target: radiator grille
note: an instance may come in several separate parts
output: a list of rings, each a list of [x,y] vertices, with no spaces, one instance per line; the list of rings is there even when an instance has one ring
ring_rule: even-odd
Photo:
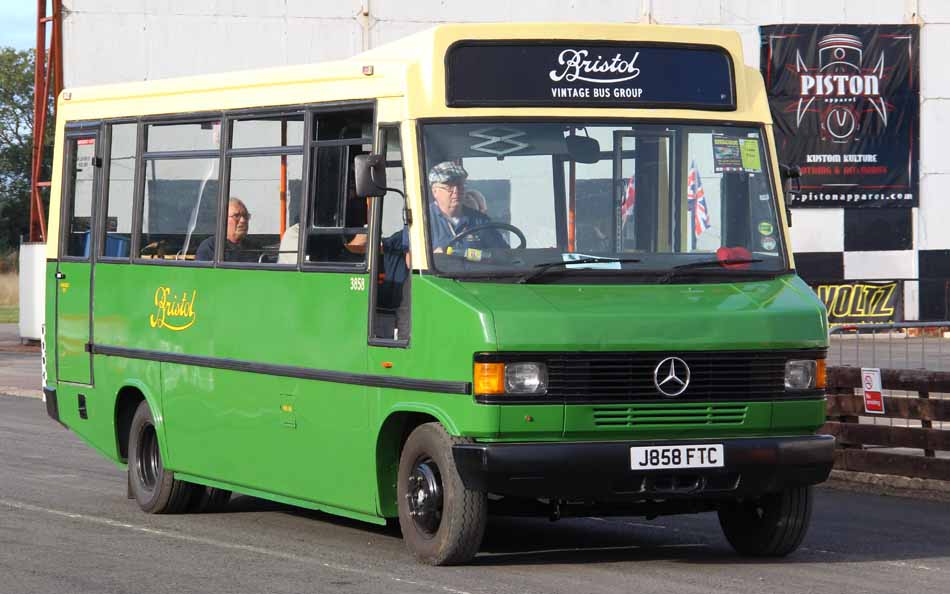
[[[767,400],[785,396],[784,378],[785,364],[789,358],[815,356],[815,351],[721,351],[706,352],[567,353],[544,357],[548,366],[548,398],[577,402],[609,402],[655,400],[670,400],[658,391],[654,383],[654,370],[665,357],[675,356],[684,360],[690,368],[690,381],[686,390],[675,401]]]
[[[673,427],[685,425],[709,425],[713,426],[732,425],[740,425],[744,422],[748,407],[744,405],[723,405],[710,404],[706,405],[635,406],[600,406],[592,408],[594,426],[608,428],[657,427]]]

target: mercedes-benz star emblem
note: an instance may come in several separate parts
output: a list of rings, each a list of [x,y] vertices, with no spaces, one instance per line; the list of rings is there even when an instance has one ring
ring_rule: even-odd
[[[690,371],[688,366],[685,361],[677,357],[667,357],[660,362],[656,367],[654,371],[654,383],[657,389],[664,395],[668,397],[676,397],[683,393],[686,389],[690,380]]]

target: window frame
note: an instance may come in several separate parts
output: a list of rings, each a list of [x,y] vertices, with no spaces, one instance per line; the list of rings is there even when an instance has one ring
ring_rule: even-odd
[[[408,349],[412,336],[412,282],[413,272],[410,265],[406,280],[409,284],[409,302],[407,306],[410,331],[408,337],[397,339],[375,337],[376,308],[379,290],[378,276],[382,266],[381,249],[368,250],[370,266],[370,281],[368,308],[367,343],[371,346]],[[388,139],[387,134],[394,130],[399,140],[402,174],[404,191],[408,189],[406,183],[405,150],[399,121],[377,123],[374,152],[382,154],[384,159]],[[373,197],[369,228],[369,237],[367,245],[380,245],[382,241],[382,212],[384,197]],[[404,201],[404,208],[409,208],[408,197]]]
[[[149,161],[154,160],[203,159],[214,158],[219,159],[217,207],[220,211],[220,204],[223,143],[224,137],[225,111],[210,111],[166,116],[145,116],[138,119],[139,126],[137,131],[136,180],[132,246],[130,251],[132,264],[137,264],[157,266],[180,266],[204,268],[213,267],[214,261],[180,260],[173,260],[142,258],[140,252],[141,248],[142,224],[144,217],[144,200],[146,177],[146,169]],[[190,124],[216,120],[221,123],[222,129],[218,150],[168,151],[147,151],[148,126],[158,124],[163,125]]]
[[[108,156],[103,156],[102,179],[100,195],[99,210],[96,216],[96,239],[97,243],[96,258],[97,263],[129,263],[132,257],[135,240],[136,191],[138,182],[140,148],[139,144],[140,134],[140,127],[139,120],[135,118],[121,118],[103,122],[103,153]],[[106,243],[108,215],[110,196],[111,156],[113,129],[115,125],[136,124],[135,154],[133,158],[133,169],[130,242],[129,256],[124,258],[104,256],[102,252]]]
[[[71,152],[69,147],[70,143],[82,138],[94,137],[96,149],[95,160],[102,160],[103,123],[100,119],[93,121],[67,122],[64,136],[63,173],[61,185],[58,239],[58,259],[63,262],[94,263],[98,247],[96,225],[98,217],[98,202],[100,201],[103,163],[95,164],[90,210],[88,256],[75,256],[67,254],[70,223],[73,217],[73,207],[75,200],[75,183],[70,172],[75,164],[75,157]]]
[[[371,130],[376,132],[378,115],[377,103],[376,99],[366,100],[344,101],[312,106],[307,110],[311,119],[309,126],[305,129],[306,147],[305,163],[307,167],[303,208],[301,214],[301,221],[307,221],[306,227],[300,234],[298,250],[298,266],[302,272],[334,272],[356,274],[368,274],[371,256],[367,254],[361,262],[350,263],[336,262],[304,261],[303,257],[306,250],[306,243],[310,228],[310,210],[318,172],[315,152],[321,147],[362,145],[367,144],[374,145],[376,139],[363,137],[358,139],[322,140],[315,139],[316,122],[322,114],[362,110],[372,110]],[[372,226],[372,216],[369,215],[368,225]],[[338,227],[318,227],[325,229],[335,229]],[[341,174],[345,177],[349,171],[344,170]],[[367,227],[367,234],[371,229]]]
[[[284,264],[277,262],[241,262],[224,260],[224,241],[218,241],[226,237],[227,217],[227,207],[230,197],[231,175],[231,166],[233,158],[301,155],[301,222],[308,194],[307,172],[309,165],[306,148],[308,133],[312,125],[312,111],[304,107],[253,109],[227,112],[222,120],[222,159],[220,171],[218,206],[215,239],[215,254],[212,262],[216,268],[233,269],[258,269],[299,270],[301,254],[300,242],[298,237],[296,264]],[[265,117],[276,118],[303,114],[303,139],[300,145],[256,147],[232,149],[233,123],[242,120],[251,120]]]

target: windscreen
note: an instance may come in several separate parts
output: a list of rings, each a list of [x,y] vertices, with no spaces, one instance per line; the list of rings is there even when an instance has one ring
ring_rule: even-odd
[[[527,122],[429,123],[423,127],[427,231],[435,269],[454,276],[524,278],[541,269],[551,269],[557,278],[594,274],[630,283],[636,274],[673,276],[669,271],[685,271],[708,278],[782,272],[788,268],[762,128],[757,126],[721,126]]]

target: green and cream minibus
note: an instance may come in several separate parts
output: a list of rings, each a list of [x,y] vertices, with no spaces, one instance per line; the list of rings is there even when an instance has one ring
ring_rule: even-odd
[[[831,472],[834,439],[815,434],[825,418],[824,377],[828,330],[824,307],[795,272],[769,107],[759,72],[744,65],[739,36],[733,32],[648,25],[552,24],[443,25],[340,62],[66,90],[59,98],[48,248],[44,386],[47,413],[128,473],[128,492],[147,513],[195,512],[224,505],[233,491],[379,524],[397,520],[410,551],[424,563],[467,562],[478,552],[489,514],[538,514],[551,517],[717,512],[727,539],[740,554],[784,556],[798,547],[808,527],[814,486]]]

